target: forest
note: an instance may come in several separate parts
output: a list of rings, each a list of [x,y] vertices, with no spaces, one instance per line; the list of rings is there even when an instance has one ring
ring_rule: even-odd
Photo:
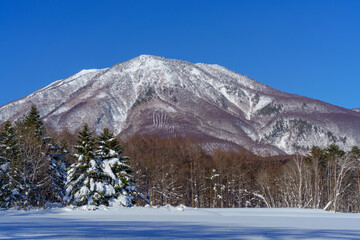
[[[305,155],[296,154],[283,156],[261,157],[243,149],[235,151],[224,151],[220,149],[210,153],[204,150],[194,139],[174,138],[162,138],[155,135],[136,135],[117,139],[110,130],[106,129],[100,134],[96,136],[86,124],[75,135],[65,131],[59,133],[51,132],[43,123],[36,107],[32,107],[27,114],[14,122],[7,122],[1,127],[0,140],[0,208],[26,209],[36,207],[46,208],[55,204],[61,206],[72,204],[76,206],[89,205],[111,205],[117,203],[124,206],[143,205],[159,206],[168,205],[181,205],[200,208],[252,208],[256,207],[277,208],[287,208],[291,207],[321,209],[337,212],[360,212],[360,150],[356,145],[349,151],[345,151],[336,145],[331,145],[324,149],[315,146]]]

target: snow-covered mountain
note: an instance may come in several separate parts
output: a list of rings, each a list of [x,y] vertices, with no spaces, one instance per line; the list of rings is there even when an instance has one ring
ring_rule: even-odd
[[[353,111],[360,112],[360,108],[356,108],[358,109],[352,109],[355,110]]]
[[[218,147],[231,148],[242,146],[262,155],[304,152],[313,145],[325,146],[335,143],[347,149],[354,145],[360,145],[360,113],[308,98],[281,92],[242,75],[238,74],[218,65],[198,64],[147,55],[142,55],[128,61],[114,65],[112,68],[84,70],[66,79],[57,81],[21,99],[0,107],[0,121],[13,120],[24,114],[33,105],[37,106],[45,122],[55,130],[60,131],[65,128],[73,132],[80,128],[84,123],[88,123],[97,133],[106,127],[123,136],[135,133],[144,134],[154,133],[167,136],[183,136],[196,138],[208,149],[214,149]]]

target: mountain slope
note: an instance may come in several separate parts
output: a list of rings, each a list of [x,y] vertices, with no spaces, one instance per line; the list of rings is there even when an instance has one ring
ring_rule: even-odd
[[[166,136],[183,136],[197,138],[205,148],[214,149],[218,147],[231,148],[242,146],[262,155],[303,152],[313,145],[326,146],[334,142],[345,148],[360,144],[360,113],[304,97],[285,93],[274,89],[218,65],[198,64],[146,55],[138,57],[105,69],[84,70],[66,79],[55,82],[22,99],[10,103],[0,108],[0,123],[9,119],[15,119],[23,114],[33,105],[37,106],[45,122],[57,131],[66,128],[70,131],[76,131],[85,121],[98,132],[107,126],[117,134],[127,135],[136,133],[145,134],[154,133]]]

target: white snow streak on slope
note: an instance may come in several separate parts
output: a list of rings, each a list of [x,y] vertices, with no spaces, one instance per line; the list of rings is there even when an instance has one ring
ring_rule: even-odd
[[[247,112],[245,112],[246,116],[247,121],[248,120],[251,120],[251,116],[253,111],[253,106],[252,95],[248,93],[248,91],[243,90],[243,91],[246,95],[249,101],[249,108]]]
[[[288,154],[291,154],[291,152],[287,150],[289,149],[288,146],[290,135],[290,133],[285,133],[281,138],[279,142],[275,143],[275,145],[284,151]]]
[[[127,239],[360,239],[360,214],[351,214],[331,213],[320,210],[286,209],[192,209],[180,207],[142,208],[144,207],[126,208],[113,207],[100,209],[94,211],[74,210],[70,208],[55,209],[43,211],[4,211],[0,213],[0,239]]]
[[[259,101],[252,110],[252,113],[254,113],[261,109],[267,105],[272,102],[272,98],[265,96],[261,96]]]

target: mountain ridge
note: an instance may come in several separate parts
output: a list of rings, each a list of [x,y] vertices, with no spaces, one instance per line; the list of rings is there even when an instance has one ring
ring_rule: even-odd
[[[167,136],[195,137],[201,140],[204,148],[212,150],[218,147],[233,149],[240,145],[261,155],[292,154],[296,152],[305,152],[313,145],[323,146],[335,143],[347,149],[352,145],[360,145],[360,113],[306,97],[280,91],[216,64],[192,63],[185,61],[148,55],[141,55],[130,60],[116,64],[109,68],[83,70],[65,79],[56,81],[41,89],[25,97],[0,107],[0,121],[13,120],[24,114],[31,105],[36,105],[47,124],[57,131],[64,129],[74,132],[86,121],[97,133],[105,127],[109,128],[117,134],[130,135],[135,133],[144,134],[157,134]]]

